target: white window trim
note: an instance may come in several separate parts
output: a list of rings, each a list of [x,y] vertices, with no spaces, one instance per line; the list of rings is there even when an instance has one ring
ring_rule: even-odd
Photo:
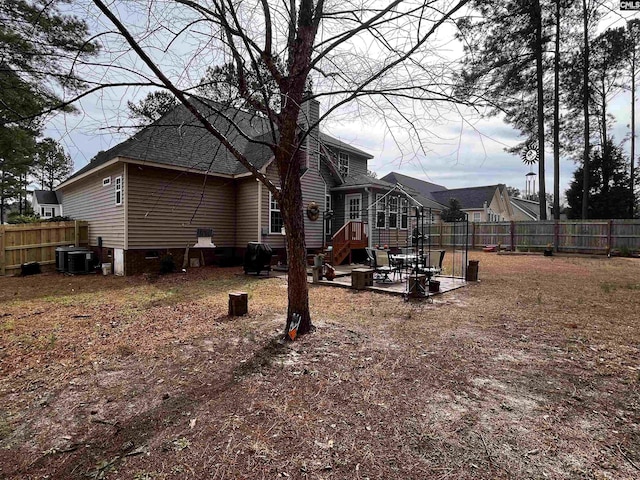
[[[272,226],[272,212],[279,212],[282,217],[282,214],[279,206],[273,197],[273,193],[269,192],[269,235],[280,235],[282,231],[278,230],[277,232],[273,231]],[[278,208],[272,208],[272,203],[275,203]],[[280,190],[280,188],[277,189]]]
[[[387,225],[386,206],[386,197],[382,194],[376,194],[375,225],[377,229],[386,229]],[[380,225],[379,218],[379,214],[381,211],[383,214],[383,220],[382,225]]]
[[[122,176],[117,176],[114,180],[114,195],[115,205],[119,206],[124,204],[123,203],[123,195],[124,197],[123,188],[123,183]],[[118,199],[118,195],[119,193],[119,197]]]
[[[111,185],[111,178],[110,176],[108,177],[103,178],[102,184],[103,186],[107,186]]]
[[[387,215],[388,219],[387,221],[389,228],[398,228],[399,224],[398,225],[399,217],[398,219],[399,207],[399,201],[398,197],[394,196],[388,197],[389,214]],[[391,218],[392,214],[395,214],[395,226],[391,226]],[[393,208],[393,204],[392,200],[395,200],[395,208]]]
[[[338,171],[339,171],[341,175],[345,177],[349,175],[349,166],[350,161],[349,156],[347,153],[342,152],[338,152]],[[343,161],[346,168],[343,169]],[[344,174],[343,172],[344,169]]]
[[[407,230],[409,225],[409,206],[408,199],[406,198],[401,198],[400,201],[400,221],[399,225],[401,230]],[[405,218],[405,222],[406,226],[404,228],[402,225],[403,216]]]

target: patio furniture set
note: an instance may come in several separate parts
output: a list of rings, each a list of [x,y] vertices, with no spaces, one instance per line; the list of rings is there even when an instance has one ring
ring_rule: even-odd
[[[405,249],[401,249],[397,252],[387,251],[388,265],[383,265],[378,259],[378,253],[375,249],[367,248],[366,251],[369,265],[374,271],[375,276],[374,281],[378,283],[393,283],[397,278],[403,282],[403,275],[408,278],[412,275],[426,275],[427,281],[433,276],[441,273],[445,250],[432,250],[424,252],[417,251],[413,248]]]

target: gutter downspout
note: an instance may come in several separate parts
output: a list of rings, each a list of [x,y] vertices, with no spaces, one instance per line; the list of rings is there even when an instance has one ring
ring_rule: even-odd
[[[368,229],[367,227],[368,233],[367,231],[368,239],[368,247],[371,248],[373,247],[372,239],[373,233],[372,227],[373,229],[371,218],[372,220],[371,211],[373,206],[372,195],[373,195],[371,190],[369,187],[365,187],[364,191],[367,193],[368,200],[367,211],[367,221]]]
[[[261,209],[262,197],[262,182],[259,180],[257,180],[258,184],[257,197],[257,239],[258,242],[262,243],[262,213]]]

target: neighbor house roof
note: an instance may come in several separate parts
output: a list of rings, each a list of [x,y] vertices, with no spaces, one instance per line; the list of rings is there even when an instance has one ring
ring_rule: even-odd
[[[513,206],[532,218],[533,220],[537,220],[539,215],[540,208],[540,204],[537,202],[516,197],[511,197],[510,199]]]
[[[62,203],[59,200],[55,191],[41,190],[34,190],[33,194],[36,200],[39,205],[53,205]]]
[[[398,173],[399,172],[391,172],[382,178],[382,179],[394,184],[399,183],[404,187],[408,187],[419,193],[425,197],[432,200],[436,200],[431,194],[437,191],[447,190],[447,188],[443,186]]]
[[[484,208],[485,204],[490,204],[497,189],[505,187],[500,184],[496,185],[453,189],[442,191],[432,193],[433,197],[440,203],[444,205],[448,205],[451,198],[457,199],[460,203],[462,209],[479,209]]]

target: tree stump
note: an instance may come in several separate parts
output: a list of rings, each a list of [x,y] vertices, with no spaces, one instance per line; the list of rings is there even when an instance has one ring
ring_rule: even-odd
[[[230,292],[229,295],[229,316],[240,316],[244,315],[248,313],[248,294],[245,292]]]

